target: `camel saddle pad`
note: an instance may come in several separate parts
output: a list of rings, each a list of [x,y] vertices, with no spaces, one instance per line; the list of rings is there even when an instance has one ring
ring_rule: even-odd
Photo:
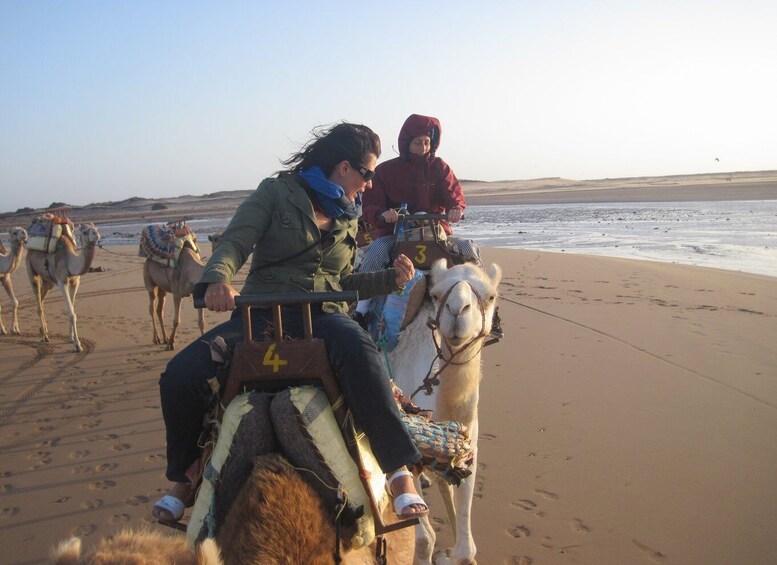
[[[302,476],[322,498],[327,509],[337,508],[339,490],[345,494],[347,504],[341,516],[341,530],[346,546],[358,548],[368,545],[374,540],[375,532],[369,498],[359,477],[359,471],[346,446],[327,397],[322,390],[309,386],[290,388],[277,394],[271,405],[271,417],[283,454],[300,472]],[[366,472],[379,508],[384,509],[388,502],[388,496],[385,490],[385,477],[371,451],[367,438],[363,434],[358,441],[362,465]]]
[[[413,279],[407,282],[401,293],[394,293],[373,298],[370,304],[369,331],[379,349],[389,352],[394,350],[398,342],[400,332],[415,318],[424,300],[426,289],[426,279],[421,269],[416,269]]]
[[[66,217],[55,216],[49,212],[35,218],[28,229],[28,240],[26,245],[28,249],[52,253],[56,251],[60,238],[64,236],[69,238],[75,247],[76,244],[72,229],[73,223]]]
[[[177,262],[180,253],[184,246],[189,245],[199,256],[199,251],[196,245],[196,237],[188,226],[183,229],[176,229],[170,226],[161,224],[150,224],[142,230],[138,253],[140,257],[148,258],[165,266],[174,266]]]

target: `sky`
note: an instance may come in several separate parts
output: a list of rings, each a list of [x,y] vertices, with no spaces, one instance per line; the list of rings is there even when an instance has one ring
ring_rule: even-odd
[[[56,201],[79,205],[138,197],[156,198],[250,189],[282,168],[281,162],[308,141],[313,128],[343,120],[366,124],[382,136],[384,161],[396,156],[397,135],[405,118],[413,112],[438,117],[442,123],[441,155],[461,179],[489,181],[559,177],[576,180],[777,169],[777,3],[773,0],[627,0],[348,1],[265,1],[0,0],[0,212],[42,207]]]

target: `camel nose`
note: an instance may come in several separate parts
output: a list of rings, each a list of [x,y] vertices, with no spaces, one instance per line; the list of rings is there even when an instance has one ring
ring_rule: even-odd
[[[452,305],[450,302],[446,303],[446,308],[451,315],[455,318],[464,315],[468,312],[471,307],[470,304]]]

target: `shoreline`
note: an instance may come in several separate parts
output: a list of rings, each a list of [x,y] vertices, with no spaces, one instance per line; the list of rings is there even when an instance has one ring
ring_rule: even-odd
[[[687,201],[772,200],[777,199],[777,171],[761,171],[694,175],[577,181],[565,179],[544,179],[486,182],[462,180],[467,203],[472,205],[634,202],[672,202]],[[199,218],[216,215],[230,215],[252,190],[247,190],[224,191],[206,195],[163,198],[132,198],[119,202],[73,206],[68,215],[76,222],[109,223],[131,220],[153,222],[165,222],[180,218]],[[18,225],[25,227],[45,209],[26,213],[0,212],[0,232]],[[152,209],[161,206],[165,209]]]

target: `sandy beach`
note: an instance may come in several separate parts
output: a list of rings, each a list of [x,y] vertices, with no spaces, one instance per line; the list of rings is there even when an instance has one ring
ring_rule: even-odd
[[[777,348],[777,279],[728,271],[631,260],[517,250],[484,249],[484,260],[503,266],[500,307],[507,338],[486,350],[481,389],[480,463],[473,521],[480,564],[760,564],[775,562],[777,512]],[[157,387],[158,376],[173,354],[152,343],[147,299],[136,245],[98,249],[94,265],[106,271],[84,274],[76,305],[83,353],[72,353],[62,298],[53,291],[45,303],[52,342],[39,341],[36,307],[23,265],[12,277],[20,305],[21,336],[0,336],[0,531],[1,562],[25,565],[44,563],[50,546],[71,535],[82,536],[87,546],[125,526],[151,525],[150,505],[166,490],[164,432]],[[182,345],[198,337],[195,314],[187,298],[177,341]],[[427,492],[442,548],[451,538],[436,491]],[[9,327],[10,308],[3,292],[2,318]],[[206,313],[210,328],[227,316]],[[166,319],[173,319],[170,299]],[[211,253],[206,240],[202,252]]]

